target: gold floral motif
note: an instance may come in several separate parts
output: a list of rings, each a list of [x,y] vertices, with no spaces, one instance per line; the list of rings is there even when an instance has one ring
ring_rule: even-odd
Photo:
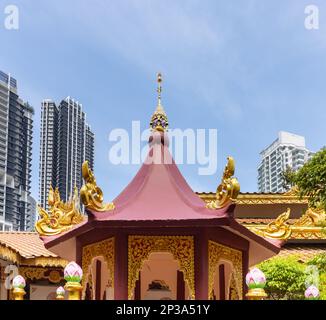
[[[128,299],[132,299],[134,287],[139,277],[139,272],[142,267],[144,262],[148,259],[150,254],[154,252],[168,252],[172,254],[175,260],[179,261],[180,269],[183,272],[185,281],[188,285],[191,299],[195,299],[195,288],[194,265],[194,240],[193,236],[128,236]]]
[[[25,279],[36,280],[47,279],[51,282],[54,283],[58,283],[63,280],[63,278],[58,270],[51,270],[49,274],[45,275],[49,270],[47,268],[31,267],[19,267],[19,272]]]
[[[48,199],[48,203],[50,208],[47,213],[42,207],[38,206],[38,211],[41,218],[36,222],[35,227],[36,231],[42,236],[47,236],[56,235],[61,233],[70,229],[73,225],[81,223],[83,220],[83,216],[79,210],[79,201],[78,192],[76,186],[74,189],[74,194],[66,204],[61,200],[60,195],[58,188],[54,189],[50,187]]]
[[[93,259],[97,257],[103,257],[103,258],[107,265],[109,278],[108,282],[112,283],[112,287],[114,288],[114,265],[115,257],[114,242],[114,238],[110,238],[103,241],[88,245],[82,248],[82,263],[83,277],[82,281],[83,287],[82,296],[84,299],[86,289],[87,281],[91,272],[90,268],[92,263]]]
[[[216,209],[221,208],[227,206],[230,202],[235,201],[240,191],[240,185],[237,178],[233,177],[235,170],[235,163],[232,157],[227,158],[228,161],[224,171],[221,184],[218,187],[216,193],[216,200],[211,201],[206,204],[206,207],[210,209]]]
[[[85,161],[82,166],[82,175],[85,182],[80,191],[80,195],[82,203],[84,204],[87,209],[93,210],[98,212],[109,211],[115,208],[114,204],[112,203],[103,204],[103,193],[100,187],[96,184],[96,180],[94,175],[90,169],[87,161]]]
[[[208,255],[209,263],[209,280],[208,278],[209,287],[208,289],[209,299],[213,299],[214,280],[216,272],[217,272],[217,268],[221,260],[225,260],[232,263],[233,269],[234,278],[236,285],[237,294],[239,299],[243,299],[243,287],[242,283],[243,279],[242,264],[242,252],[235,249],[224,246],[213,241],[209,241],[208,246],[209,257]]]
[[[229,300],[240,300],[238,293],[237,286],[234,274],[234,272],[232,272],[230,279],[229,292],[228,297],[229,295]]]

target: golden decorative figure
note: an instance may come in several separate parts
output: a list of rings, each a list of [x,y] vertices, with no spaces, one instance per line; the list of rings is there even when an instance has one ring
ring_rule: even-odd
[[[306,212],[299,220],[295,222],[293,226],[295,227],[310,226],[318,226],[326,220],[326,215],[324,210],[319,208],[308,208]]]
[[[235,170],[235,163],[232,157],[227,158],[228,161],[224,171],[221,183],[218,187],[216,193],[216,200],[211,201],[206,204],[206,207],[210,209],[218,209],[227,206],[230,202],[235,201],[240,191],[240,185],[237,178],[233,177]]]
[[[263,237],[274,239],[288,239],[291,235],[292,232],[291,227],[287,222],[289,219],[291,210],[288,207],[287,211],[279,215],[276,219],[276,220],[270,223],[265,227],[260,229],[261,228],[252,228],[251,230],[257,234]]]
[[[94,175],[90,169],[87,161],[85,161],[82,166],[82,175],[85,181],[85,183],[82,187],[80,191],[80,195],[82,203],[84,204],[87,209],[93,210],[98,212],[109,211],[113,210],[115,207],[113,203],[103,204],[103,193],[100,187],[96,185],[96,180]]]
[[[237,293],[238,299],[243,299],[243,287],[242,282],[243,278],[242,265],[242,252],[232,248],[227,247],[213,241],[209,241],[208,246],[208,258],[209,263],[208,270],[209,274],[208,277],[208,289],[209,299],[211,300],[213,299],[214,279],[218,268],[217,268],[221,260],[227,261],[231,263],[233,267],[233,274],[234,278],[235,286]]]
[[[185,281],[188,285],[190,298],[195,300],[195,288],[194,265],[194,240],[193,236],[128,236],[128,299],[132,299],[134,287],[139,277],[139,272],[141,269],[145,260],[147,260],[152,252],[168,252],[172,254],[175,260],[177,260],[180,266],[180,271],[183,272]]]
[[[76,186],[74,189],[74,194],[66,204],[61,200],[60,195],[58,188],[57,187],[54,191],[51,185],[49,192],[48,203],[50,208],[48,212],[42,208],[43,207],[38,206],[38,211],[41,218],[36,222],[35,227],[36,231],[42,236],[50,236],[59,234],[70,229],[73,225],[81,223],[84,219],[83,216],[79,210],[79,201],[78,192]]]
[[[90,273],[90,269],[93,259],[97,257],[103,257],[104,261],[106,262],[108,271],[109,278],[108,282],[109,281],[114,289],[114,259],[115,261],[114,252],[114,238],[109,238],[109,239],[99,242],[94,243],[83,247],[82,252],[82,261],[83,279],[82,278],[83,291],[82,296],[84,300],[86,290],[87,282],[89,282]]]
[[[152,116],[150,124],[150,128],[154,131],[158,131],[163,132],[167,130],[168,128],[168,119],[166,114],[161,103],[161,95],[162,89],[161,85],[162,81],[162,77],[161,73],[158,73],[157,77],[158,87],[157,91],[158,93],[158,102],[157,107],[153,115]]]

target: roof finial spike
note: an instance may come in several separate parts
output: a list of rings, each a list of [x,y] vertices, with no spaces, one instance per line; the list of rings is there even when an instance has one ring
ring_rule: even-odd
[[[157,75],[158,89],[157,87],[158,99],[158,106],[161,106],[161,97],[162,87],[161,85],[162,81],[162,77],[161,73],[158,73]]]
[[[161,99],[162,85],[161,87],[162,79],[162,74],[158,72],[157,77],[157,81],[158,85],[157,89],[158,97],[158,103],[155,111],[153,115],[152,116],[150,126],[152,130],[159,131],[166,131],[168,127],[168,120],[162,105],[161,103]]]

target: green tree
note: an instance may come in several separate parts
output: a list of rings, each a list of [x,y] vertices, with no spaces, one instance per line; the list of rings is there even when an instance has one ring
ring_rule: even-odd
[[[296,173],[288,164],[283,172],[281,172],[282,186],[285,190],[290,190],[295,184],[295,179]]]
[[[326,209],[326,148],[324,147],[318,152],[296,173],[291,177],[291,182],[298,187],[299,191],[299,195],[302,197],[306,196],[309,197],[309,202],[311,206],[316,207],[322,207]]]
[[[267,281],[265,289],[270,299],[277,300],[285,300],[304,299],[304,292],[306,288],[305,283],[306,278],[305,269],[305,265],[297,261],[297,257],[293,256],[287,257],[276,257],[269,260],[265,261],[258,265],[258,268],[264,272]]]

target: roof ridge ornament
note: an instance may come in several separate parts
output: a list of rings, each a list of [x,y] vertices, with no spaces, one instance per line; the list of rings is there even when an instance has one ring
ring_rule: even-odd
[[[75,186],[73,194],[70,198],[66,203],[61,200],[60,194],[58,188],[54,190],[51,185],[48,196],[49,211],[48,212],[44,209],[38,205],[38,211],[41,218],[36,222],[35,227],[36,231],[42,236],[50,236],[59,234],[65,231],[70,229],[73,225],[81,223],[85,218],[79,210],[79,202],[78,191]]]
[[[258,235],[266,238],[273,239],[279,239],[284,240],[288,239],[291,235],[292,234],[292,230],[291,225],[287,224],[290,217],[291,210],[289,207],[286,211],[281,214],[273,221],[268,224],[265,229],[253,228],[250,229]]]
[[[86,208],[97,212],[101,212],[113,210],[116,206],[112,203],[103,204],[103,193],[100,187],[96,184],[96,180],[94,175],[89,167],[87,159],[82,166],[82,175],[85,182],[80,191],[80,197],[82,202]]]
[[[157,77],[157,81],[158,85],[157,89],[158,97],[158,101],[156,109],[153,115],[152,116],[150,124],[150,128],[154,131],[165,132],[168,128],[168,119],[161,102],[162,85],[161,87],[162,79],[162,74],[158,72]]]
[[[233,176],[235,171],[235,163],[233,157],[229,156],[227,159],[227,164],[225,167],[221,183],[218,187],[216,193],[216,200],[211,201],[207,203],[206,207],[210,209],[217,209],[225,207],[230,203],[235,201],[240,191],[240,185],[237,179]]]

